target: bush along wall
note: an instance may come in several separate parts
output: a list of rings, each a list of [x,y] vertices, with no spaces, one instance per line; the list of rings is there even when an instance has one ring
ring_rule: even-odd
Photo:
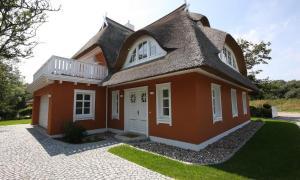
[[[272,118],[272,110],[271,105],[267,104],[263,104],[263,106],[256,107],[252,106],[250,106],[250,112],[251,116],[257,117]]]

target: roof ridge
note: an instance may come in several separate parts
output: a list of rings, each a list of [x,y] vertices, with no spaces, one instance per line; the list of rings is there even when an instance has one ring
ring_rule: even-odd
[[[153,22],[142,28],[142,29],[146,28],[151,25],[152,25],[157,22],[165,18],[166,18],[175,13],[179,10],[187,8],[186,7],[186,3],[184,3],[184,4],[172,11],[166,15],[160,18]]]
[[[126,26],[119,23],[115,21],[110,18],[106,17],[106,19],[112,22],[113,23],[114,23],[122,28],[123,28],[132,32],[133,32],[135,31],[127,27]]]

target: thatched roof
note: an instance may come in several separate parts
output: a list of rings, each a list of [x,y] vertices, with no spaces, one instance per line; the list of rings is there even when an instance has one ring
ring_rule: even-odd
[[[167,15],[142,29],[131,34],[124,42],[117,58],[114,68],[114,72],[108,80],[102,84],[107,85],[113,85],[122,83],[160,75],[178,71],[196,68],[200,68],[251,89],[256,90],[258,89],[246,78],[247,73],[243,56],[240,48],[230,34],[209,27],[209,21],[205,16],[195,13],[191,13],[185,10],[186,6],[185,4]],[[166,56],[160,59],[126,69],[122,70],[121,68],[126,59],[129,49],[136,39],[146,34],[153,37],[160,45],[164,49],[168,52]],[[219,59],[218,55],[226,42],[235,51],[239,68],[241,74],[236,71],[225,64]]]
[[[72,58],[76,59],[83,55],[90,50],[97,46],[101,48],[103,52],[109,68],[110,70],[115,64],[115,62],[120,49],[124,41],[133,31],[125,26],[122,25],[106,17],[105,22],[100,30],[82,47],[79,51],[74,54]]]

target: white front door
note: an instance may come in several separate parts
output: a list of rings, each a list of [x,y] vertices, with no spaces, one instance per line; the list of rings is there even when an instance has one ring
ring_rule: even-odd
[[[40,101],[39,117],[39,125],[47,129],[48,123],[48,108],[49,100],[48,95],[43,95],[45,96],[41,96]]]
[[[125,90],[125,131],[137,132],[138,133],[144,134],[148,135],[148,98],[147,87],[140,87],[142,88],[137,88]]]

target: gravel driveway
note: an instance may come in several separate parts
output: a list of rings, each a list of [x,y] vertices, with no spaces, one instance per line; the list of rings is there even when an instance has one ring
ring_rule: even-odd
[[[77,145],[73,145],[67,144],[54,140],[43,134],[35,128],[30,125],[17,125],[13,126],[0,126],[0,179],[166,179],[166,177],[113,155],[106,150],[118,142],[107,140],[101,142]]]

